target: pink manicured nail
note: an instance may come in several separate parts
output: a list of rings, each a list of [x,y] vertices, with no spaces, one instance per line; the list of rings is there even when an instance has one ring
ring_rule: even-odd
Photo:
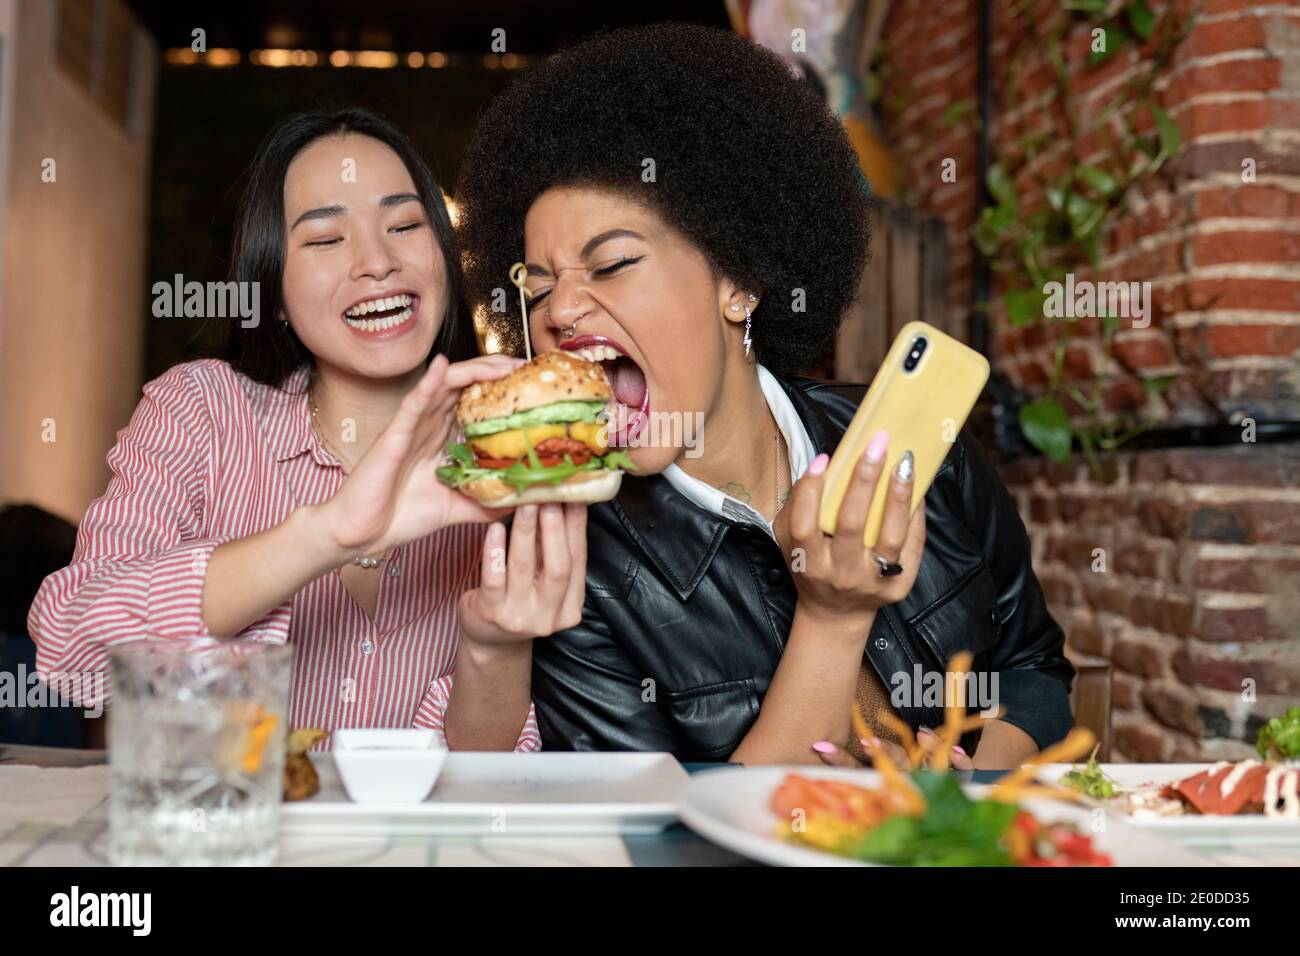
[[[963,748],[957,744],[952,747],[952,752],[956,754],[964,757],[967,755]]]
[[[812,749],[820,753],[830,755],[836,753],[837,749],[835,745],[828,741],[819,741],[812,744]]]
[[[824,473],[829,462],[829,456],[825,453],[819,453],[811,462],[808,468],[808,472],[813,475],[820,475]]]
[[[879,431],[871,440],[866,450],[866,458],[869,462],[874,463],[881,461],[884,456],[888,444],[889,434],[887,431]]]
[[[878,747],[881,746],[880,742],[878,738],[872,737],[874,738],[860,738],[859,742],[864,748],[869,750],[872,746]]]

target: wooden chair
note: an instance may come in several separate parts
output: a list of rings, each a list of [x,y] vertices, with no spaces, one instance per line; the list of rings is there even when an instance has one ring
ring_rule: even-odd
[[[949,307],[948,245],[945,221],[939,217],[922,214],[892,200],[875,197],[870,211],[871,253],[860,282],[860,295],[841,325],[835,356],[834,377],[841,381],[870,383],[899,330],[910,321],[921,319],[964,342],[969,341],[968,319],[963,312]]]
[[[1071,694],[1071,703],[1076,725],[1092,730],[1099,744],[1098,761],[1109,761],[1111,747],[1112,665],[1110,661],[1102,658],[1078,656],[1070,656],[1077,672]]]

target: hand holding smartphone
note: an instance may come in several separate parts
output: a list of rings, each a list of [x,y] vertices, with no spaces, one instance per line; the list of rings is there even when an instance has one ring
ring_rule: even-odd
[[[889,432],[884,474],[891,474],[904,452],[911,450],[914,461],[914,483],[910,514],[920,504],[990,375],[986,357],[928,324],[920,321],[907,324],[899,333],[836,450],[827,469],[817,524],[824,533],[833,534],[854,469],[874,435],[882,431]],[[880,481],[875,490],[864,531],[864,547],[875,547],[885,506],[887,482]]]

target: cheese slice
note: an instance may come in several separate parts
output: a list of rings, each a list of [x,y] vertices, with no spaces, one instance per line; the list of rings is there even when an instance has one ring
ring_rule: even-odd
[[[566,426],[562,424],[548,424],[529,427],[525,429],[513,429],[471,439],[471,446],[489,457],[500,459],[512,459],[526,455],[528,440],[534,447],[539,443],[549,438],[566,436]]]
[[[502,459],[512,459],[526,455],[528,441],[534,446],[549,438],[569,436],[589,446],[595,455],[602,456],[608,452],[606,424],[602,422],[587,423],[583,422],[572,422],[567,427],[562,424],[546,424],[517,429],[512,429],[470,439],[470,443],[474,449],[491,458]]]
[[[569,433],[571,437],[589,446],[595,454],[603,456],[608,451],[607,432],[608,425],[604,422],[572,422],[569,427]]]

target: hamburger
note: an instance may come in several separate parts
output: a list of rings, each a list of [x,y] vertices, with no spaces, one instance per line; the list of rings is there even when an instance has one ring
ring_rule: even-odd
[[[623,472],[633,467],[626,453],[609,447],[606,407],[613,393],[602,365],[560,350],[541,354],[500,380],[472,384],[461,393],[456,413],[466,441],[447,446],[451,462],[437,470],[439,479],[489,507],[506,507],[534,503],[561,502],[594,503],[614,498],[619,489]]]

